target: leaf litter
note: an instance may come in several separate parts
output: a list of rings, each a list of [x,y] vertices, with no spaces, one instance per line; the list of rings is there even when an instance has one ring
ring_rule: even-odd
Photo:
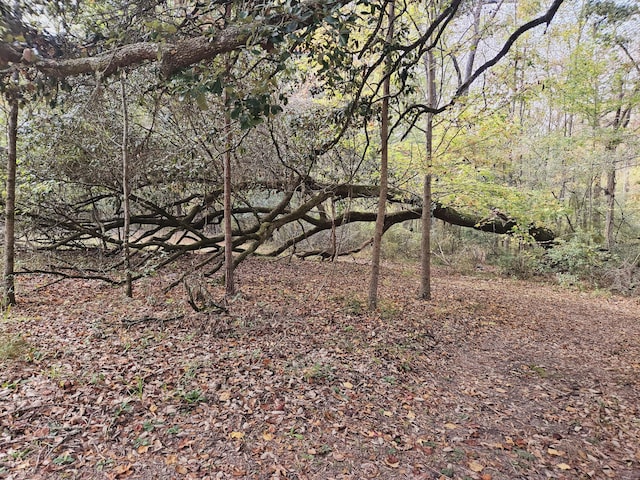
[[[135,299],[127,299],[119,289],[90,281],[70,280],[45,286],[47,277],[19,277],[20,302],[0,325],[1,338],[24,339],[21,355],[1,359],[0,396],[0,477],[10,479],[92,478],[117,479],[197,478],[316,479],[406,478],[417,479],[640,479],[640,318],[638,300],[573,291],[542,284],[490,277],[466,277],[435,270],[432,302],[416,300],[417,267],[391,264],[383,267],[380,308],[374,314],[366,311],[367,266],[353,262],[267,261],[256,259],[243,263],[238,271],[240,293],[228,306],[228,313],[193,313],[184,290],[162,291],[176,273],[161,273],[137,284]],[[214,298],[223,299],[223,287],[211,281],[207,287]]]

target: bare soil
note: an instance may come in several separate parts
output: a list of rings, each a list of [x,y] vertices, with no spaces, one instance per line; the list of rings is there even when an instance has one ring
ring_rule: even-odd
[[[417,301],[418,270],[415,265],[385,265],[377,313],[366,312],[367,265],[255,259],[239,267],[240,294],[228,304],[229,313],[193,313],[182,286],[164,294],[163,290],[181,271],[164,272],[136,284],[134,300],[125,298],[123,290],[94,281],[70,280],[54,283],[46,276],[18,277],[19,303],[0,324],[0,342],[15,342],[10,357],[0,360],[0,479],[209,479],[220,478],[281,479],[640,479],[640,304],[639,300],[563,289],[549,285],[491,277],[466,277],[435,270],[432,302]],[[222,286],[209,284],[213,299],[223,299]]]

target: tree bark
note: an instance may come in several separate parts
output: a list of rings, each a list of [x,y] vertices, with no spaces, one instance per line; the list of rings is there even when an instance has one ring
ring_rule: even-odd
[[[168,77],[185,68],[203,61],[212,59],[219,55],[239,49],[262,44],[265,38],[270,38],[275,28],[286,30],[302,30],[322,21],[330,11],[349,2],[345,0],[329,3],[322,0],[307,0],[299,3],[296,13],[283,13],[270,19],[260,18],[249,23],[234,25],[228,25],[216,35],[203,35],[170,42],[141,42],[120,46],[106,52],[95,55],[76,58],[38,58],[30,62],[25,60],[22,48],[6,42],[0,42],[0,67],[9,63],[21,63],[26,67],[34,67],[49,77],[64,78],[86,74],[98,74],[104,78],[114,74],[123,68],[139,66],[146,63],[157,62],[160,72],[164,77]]]
[[[16,175],[17,153],[17,127],[19,108],[19,100],[14,91],[7,95],[9,105],[8,134],[7,176],[6,185],[4,255],[3,294],[3,307],[16,304],[14,276],[15,260],[15,218],[16,196]]]
[[[129,141],[129,121],[127,100],[126,93],[126,77],[124,73],[121,76],[121,92],[123,123],[122,142],[122,179],[123,201],[123,248],[126,294],[129,298],[133,297],[131,262],[130,249],[130,227],[131,221],[130,198],[130,162],[128,145]]]
[[[605,190],[606,206],[605,230],[604,234],[605,238],[605,248],[610,251],[615,245],[615,201],[616,179],[616,166],[612,159],[611,164],[607,166],[606,177],[606,186]],[[608,153],[613,154],[613,151]]]
[[[380,272],[381,246],[385,220],[387,196],[388,192],[388,152],[389,130],[389,104],[391,71],[390,66],[391,61],[387,58],[387,68],[385,68],[385,77],[383,81],[383,94],[381,112],[381,125],[380,129],[381,143],[380,187],[372,253],[372,263],[369,284],[368,307],[371,311],[377,309],[377,295]],[[385,43],[390,44],[393,38],[393,28],[395,13],[394,0],[389,1],[389,23]]]
[[[431,300],[431,213],[432,207],[431,188],[431,172],[433,161],[433,113],[429,112],[426,119],[426,152],[425,167],[426,171],[424,179],[423,194],[423,205],[421,221],[422,225],[421,250],[421,284],[419,297],[424,300]],[[425,57],[425,62],[427,82],[427,103],[434,110],[437,102],[436,95],[435,72],[435,61],[432,50],[429,50]]]
[[[231,193],[232,189],[231,176],[231,159],[232,139],[230,107],[227,103],[228,97],[226,90],[223,94],[224,112],[224,116],[225,152],[223,158],[223,199],[224,221],[224,265],[225,293],[228,298],[235,294],[234,268],[233,247],[232,214],[232,208]]]

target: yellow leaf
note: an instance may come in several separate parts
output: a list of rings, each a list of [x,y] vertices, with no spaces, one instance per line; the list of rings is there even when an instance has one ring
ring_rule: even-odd
[[[548,448],[547,452],[549,455],[562,456],[566,453],[552,448]]]
[[[452,430],[458,428],[458,426],[452,423],[447,423],[443,426],[445,426],[445,428]]]
[[[349,382],[343,382],[343,384],[342,384],[344,388],[349,389],[353,389],[353,384],[352,384]]]
[[[146,453],[149,450],[150,446],[148,445],[142,445],[138,447],[137,452],[140,454]]]
[[[268,432],[264,432],[262,435],[263,440],[268,441],[270,441],[274,439],[274,435],[273,434]]]
[[[239,440],[243,438],[244,438],[245,434],[244,432],[234,431],[230,433],[230,438],[233,439]]]
[[[116,475],[117,476],[123,475],[129,473],[133,465],[129,463],[125,465],[119,465],[115,467],[114,467],[113,471]]]
[[[384,410],[383,415],[387,417],[392,417],[393,415],[394,414],[390,411],[385,411]]]
[[[188,471],[186,467],[182,465],[178,465],[175,467],[175,471],[180,474],[184,475],[187,474]]]
[[[469,467],[472,471],[477,473],[481,472],[484,468],[484,466],[474,460],[473,460],[469,462]]]
[[[557,464],[556,467],[562,470],[568,470],[572,467],[565,463],[559,463],[561,464]]]
[[[149,408],[149,410],[151,413],[155,413],[158,409],[157,405],[153,404],[151,404]]]
[[[230,399],[231,397],[231,392],[229,391],[223,391],[218,395],[218,399],[221,401],[226,401]]]
[[[175,465],[177,462],[177,455],[173,454],[169,454],[165,459],[165,463],[168,465]]]
[[[415,413],[413,411],[409,411],[407,414],[407,418],[411,420],[414,420],[416,417]]]

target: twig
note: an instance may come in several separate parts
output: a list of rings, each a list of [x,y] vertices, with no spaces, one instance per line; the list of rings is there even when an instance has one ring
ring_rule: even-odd
[[[159,322],[163,328],[164,327],[164,323],[179,320],[185,317],[183,315],[180,315],[166,319],[154,317],[147,316],[137,319],[128,319],[124,318],[120,321],[127,327],[130,327],[144,323]]]

